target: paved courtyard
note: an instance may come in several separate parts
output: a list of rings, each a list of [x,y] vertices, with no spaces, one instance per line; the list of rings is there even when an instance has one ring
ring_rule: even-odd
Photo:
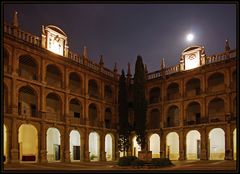
[[[4,164],[4,171],[9,172],[17,172],[22,171],[26,172],[28,171],[30,172],[47,170],[49,171],[53,171],[57,170],[59,172],[57,173],[69,171],[75,172],[74,171],[78,172],[85,171],[83,172],[89,171],[90,173],[103,172],[111,172],[115,171],[126,172],[133,172],[137,170],[140,171],[146,171],[144,172],[151,170],[151,172],[161,172],[182,171],[186,171],[195,170],[214,172],[223,172],[227,171],[232,172],[237,172],[238,168],[237,164],[236,166],[236,161],[204,161],[200,160],[202,161],[172,161],[174,165],[174,166],[169,167],[153,168],[145,167],[141,168],[131,167],[121,167],[116,164],[116,162],[82,162],[66,163],[58,162],[42,164],[40,163],[32,164],[34,163],[14,164]]]

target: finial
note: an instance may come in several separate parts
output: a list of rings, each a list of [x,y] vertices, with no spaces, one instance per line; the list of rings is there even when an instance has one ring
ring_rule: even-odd
[[[127,76],[131,76],[131,72],[130,63],[128,61],[128,71]]]
[[[102,67],[104,64],[103,59],[103,55],[100,55],[100,61],[99,63]]]
[[[87,49],[86,45],[85,47],[84,45],[83,54],[84,58],[88,58]]]
[[[14,13],[12,25],[15,27],[19,27],[18,20],[18,12],[16,10]]]
[[[114,73],[117,73],[118,69],[117,71],[117,63],[115,63],[114,68]]]
[[[147,65],[145,64],[144,70],[145,68],[145,73],[148,73]]]
[[[230,48],[228,39],[226,39],[225,44],[225,51],[230,51]]]
[[[164,57],[161,62],[161,69],[164,69],[166,67]]]

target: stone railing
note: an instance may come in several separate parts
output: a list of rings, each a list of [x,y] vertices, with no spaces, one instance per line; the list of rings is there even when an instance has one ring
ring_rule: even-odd
[[[221,53],[216,55],[208,56],[206,59],[206,64],[210,64],[215,62],[219,62],[227,59],[235,58],[236,56],[236,50],[230,50],[232,51]]]

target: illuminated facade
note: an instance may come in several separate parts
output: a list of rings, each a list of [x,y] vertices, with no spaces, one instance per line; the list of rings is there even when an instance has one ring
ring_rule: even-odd
[[[89,60],[86,47],[81,55],[73,53],[69,50],[67,36],[60,28],[52,25],[42,27],[42,34],[41,38],[23,31],[18,27],[17,14],[15,13],[13,25],[4,24],[4,150],[5,162],[17,163],[22,162],[39,162],[62,161],[68,162],[83,161],[106,161],[116,160],[119,156],[117,145],[118,136],[117,129],[118,120],[117,115],[118,76],[116,64],[113,71],[104,68],[103,58],[101,56],[99,64],[94,63]],[[230,49],[227,41],[224,53],[213,56],[206,56],[202,46],[192,46],[183,51],[178,66],[166,68],[163,60],[160,71],[147,74],[146,94],[148,102],[147,123],[148,149],[152,151],[152,157],[168,156],[174,160],[211,159],[236,159],[236,51]],[[127,153],[138,156],[137,151],[142,150],[136,143],[136,136],[132,134],[131,138],[132,146]],[[133,127],[133,108],[129,103],[129,120]],[[127,76],[128,86],[132,83],[130,67]]]

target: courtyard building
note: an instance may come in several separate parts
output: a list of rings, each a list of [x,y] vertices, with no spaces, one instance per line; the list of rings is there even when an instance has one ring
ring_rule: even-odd
[[[97,161],[115,161],[122,155],[118,149],[118,84],[119,76],[116,63],[112,70],[104,68],[104,57],[100,56],[99,63],[92,62],[88,55],[87,47],[84,47],[81,54],[73,53],[69,48],[67,34],[55,25],[42,26],[42,33],[40,37],[19,29],[17,13],[15,13],[12,25],[4,23],[3,55],[4,69],[4,135],[4,149],[5,163],[30,163]],[[159,71],[148,73],[146,68],[147,83],[145,91],[148,103],[147,118],[147,136],[148,142],[147,147],[152,153],[152,158],[168,157],[172,160],[236,160],[236,119],[237,115],[236,102],[236,50],[231,50],[227,39],[222,53],[210,56],[206,56],[204,46],[194,45],[183,50],[177,65],[172,67],[166,67],[163,59]],[[127,154],[137,156],[141,148],[136,142],[136,136],[133,131],[130,138],[131,146]],[[132,103],[129,101],[129,122],[134,128],[134,115]],[[130,99],[131,97],[131,86],[133,81],[129,64],[127,79]]]

